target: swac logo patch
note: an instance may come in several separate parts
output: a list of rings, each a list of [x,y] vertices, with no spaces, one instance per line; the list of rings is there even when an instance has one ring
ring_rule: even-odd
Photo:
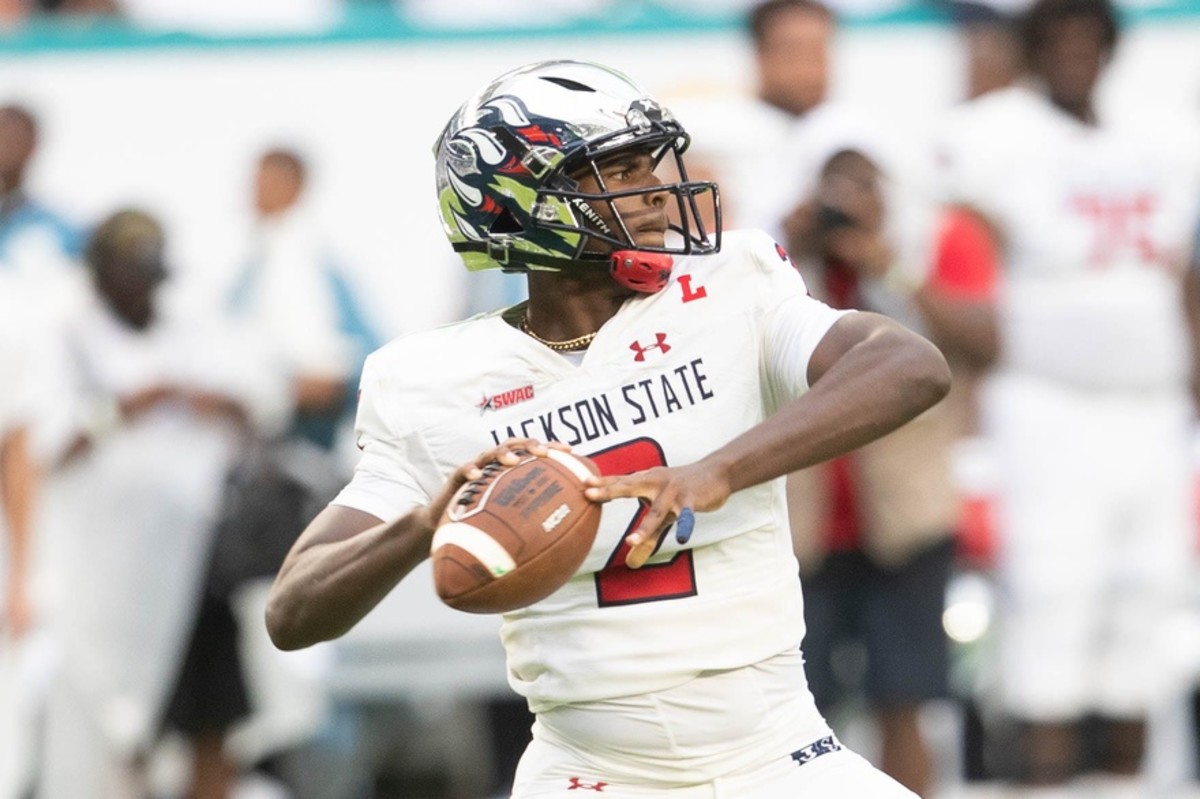
[[[485,412],[491,410],[499,410],[517,403],[533,399],[534,395],[534,388],[531,384],[516,389],[512,389],[489,396],[485,395],[477,406],[481,410],[481,415]]]
[[[630,349],[635,352],[635,361],[640,362],[645,361],[646,352],[656,349],[665,354],[670,351],[671,346],[666,343],[666,334],[661,332],[655,333],[656,341],[649,345],[643,345],[637,341],[630,344]]]
[[[607,783],[603,782],[597,782],[593,783],[583,782],[579,777],[571,777],[568,790],[589,790],[597,792],[602,792]]]

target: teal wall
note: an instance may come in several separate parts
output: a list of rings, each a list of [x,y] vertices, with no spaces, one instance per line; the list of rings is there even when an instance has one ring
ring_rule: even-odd
[[[39,19],[0,34],[0,56],[15,56],[62,52],[180,48],[261,48],[335,46],[359,43],[414,43],[458,40],[612,35],[723,32],[741,27],[741,16],[730,13],[700,13],[638,0],[618,1],[607,15],[548,25],[509,26],[502,29],[453,29],[423,25],[401,18],[385,2],[349,2],[340,22],[330,29],[314,33],[219,35],[143,30],[119,21],[94,21]],[[947,16],[932,5],[914,3],[903,9],[878,15],[845,17],[844,24],[850,27],[880,27],[948,24]],[[1200,0],[1170,0],[1155,6],[1124,9],[1124,17],[1132,24],[1191,23],[1200,26]]]

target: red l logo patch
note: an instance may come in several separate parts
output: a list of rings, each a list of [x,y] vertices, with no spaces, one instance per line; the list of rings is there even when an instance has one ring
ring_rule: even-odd
[[[692,275],[684,274],[679,277],[678,282],[682,290],[682,302],[686,303],[707,297],[706,287],[702,286],[692,287]]]

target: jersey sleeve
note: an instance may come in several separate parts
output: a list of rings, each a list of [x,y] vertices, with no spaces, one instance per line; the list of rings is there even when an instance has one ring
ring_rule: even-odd
[[[849,312],[837,310],[810,296],[804,281],[783,249],[765,235],[751,247],[751,254],[765,278],[760,296],[761,318],[761,366],[771,404],[776,407],[808,390],[808,366],[816,347],[836,321]]]
[[[413,449],[420,446],[415,432],[400,430],[391,420],[387,403],[388,393],[381,366],[374,355],[366,360],[361,379],[355,429],[357,443],[361,454],[350,483],[338,494],[332,503],[364,511],[385,521],[397,518],[415,508],[429,503],[431,499],[415,473]]]
[[[974,300],[985,300],[994,296],[999,272],[998,256],[992,235],[982,220],[969,212],[959,209],[951,209],[946,212],[936,245],[931,284],[945,293],[958,298]]]

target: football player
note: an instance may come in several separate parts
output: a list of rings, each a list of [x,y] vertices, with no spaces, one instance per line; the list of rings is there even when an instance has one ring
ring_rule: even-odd
[[[995,363],[982,398],[982,423],[997,456],[1002,593],[999,685],[1003,707],[1026,725],[1020,778],[1032,784],[1064,784],[1085,766],[1080,721],[1094,713],[1104,722],[1096,765],[1122,783],[1140,773],[1144,749],[1144,719],[1169,684],[1161,625],[1180,603],[1191,555],[1188,376],[1195,347],[1182,311],[1183,261],[1199,193],[1194,166],[1144,119],[1116,120],[1096,104],[1096,87],[1119,39],[1117,15],[1109,0],[1038,0],[1022,19],[1021,35],[1032,82],[989,93],[957,112],[942,152],[948,199],[982,217],[1002,244],[1002,281],[994,301],[963,305],[948,317],[958,325],[960,345]]]
[[[25,319],[12,276],[0,275],[0,376],[6,389],[0,392],[0,565],[0,651],[4,651],[6,661],[0,668],[0,752],[0,796],[22,796],[27,789],[33,754],[27,730],[37,717],[40,696],[28,665],[35,660],[22,652],[34,625],[31,550],[40,473],[33,454],[31,429],[36,403],[33,390],[36,365],[28,344],[30,323]]]
[[[30,388],[33,382],[32,356],[20,344],[24,330],[17,321],[19,308],[9,295],[3,306],[4,327],[0,331],[0,373],[9,389],[4,392],[0,410],[0,525],[7,537],[5,552],[7,576],[3,583],[5,599],[0,607],[0,637],[9,634],[15,641],[31,624],[31,608],[28,593],[27,565],[37,474],[30,443],[29,426],[34,406]],[[15,294],[10,278],[0,278],[0,287]]]
[[[504,616],[509,682],[535,712],[534,739],[515,774],[514,797],[571,797],[590,790],[614,797],[910,797],[914,795],[840,744],[816,710],[804,680],[802,598],[788,529],[782,475],[876,439],[937,402],[948,391],[948,368],[936,347],[894,322],[870,313],[838,312],[811,298],[783,249],[762,232],[728,233],[706,229],[702,217],[719,218],[716,185],[689,179],[682,158],[690,137],[674,117],[627,77],[597,64],[554,60],[525,66],[491,81],[452,117],[435,146],[438,197],[445,233],[470,270],[497,268],[528,273],[529,302],[392,342],[367,359],[357,424],[362,456],[351,483],[299,538],[275,582],[266,621],[281,648],[299,648],[344,634],[428,554],[435,526],[453,492],[490,462],[516,463],[515,450],[567,446],[592,457],[606,475],[593,479],[589,498],[607,504],[595,544],[576,575],[546,600]],[[521,402],[480,403],[500,393]]]

